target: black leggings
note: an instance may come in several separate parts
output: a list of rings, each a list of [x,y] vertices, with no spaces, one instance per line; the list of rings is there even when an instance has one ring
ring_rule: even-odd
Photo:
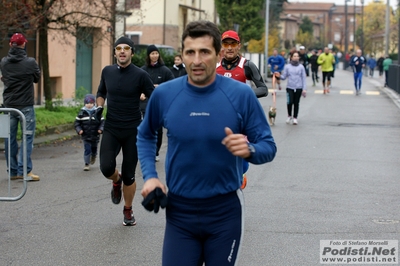
[[[312,79],[314,84],[316,80],[318,82],[319,77],[318,76],[318,68],[312,68]]]
[[[322,72],[323,76],[323,80],[322,81],[324,85],[326,80],[327,79],[330,83],[331,79],[331,76],[332,72],[323,72],[325,71]]]
[[[121,174],[124,185],[132,185],[135,181],[135,172],[138,160],[137,148],[136,146],[137,128],[135,127],[131,129],[112,129],[105,127],[102,138],[101,142],[100,151],[100,169],[104,176],[107,178],[111,177],[115,172],[116,166],[116,159],[122,147],[123,158],[122,161]]]
[[[286,89],[287,95],[287,106],[288,116],[291,117],[292,115],[292,107],[294,104],[294,113],[293,117],[296,118],[297,118],[299,109],[299,104],[303,89],[292,89],[288,88]]]

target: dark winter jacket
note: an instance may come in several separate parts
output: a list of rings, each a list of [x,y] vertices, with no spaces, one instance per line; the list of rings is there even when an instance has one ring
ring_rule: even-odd
[[[318,59],[318,55],[315,54],[313,55],[309,58],[310,65],[311,63],[311,68],[314,70],[318,70],[319,65],[317,61]]]
[[[181,64],[177,66],[175,65],[169,69],[171,70],[171,71],[175,77],[176,78],[187,74],[185,67],[183,64]]]
[[[1,59],[0,68],[2,75],[1,79],[4,83],[3,99],[5,107],[21,109],[27,106],[34,106],[34,88],[33,83],[37,83],[40,78],[40,69],[34,58],[28,57],[25,50],[17,47],[12,47],[9,51],[8,56]]]
[[[173,73],[172,73],[170,69],[163,64],[160,64],[156,63],[158,64],[148,66],[146,65],[141,68],[146,71],[150,76],[151,80],[152,80],[154,85],[159,85],[164,82],[171,80],[175,78]],[[140,108],[142,112],[143,113],[144,113],[147,105],[148,99],[148,98],[145,100],[140,102]]]
[[[74,123],[75,129],[78,134],[79,134],[80,130],[84,130],[82,136],[81,134],[82,140],[89,141],[99,141],[100,135],[97,130],[99,130],[103,131],[104,127],[104,120],[103,116],[100,123],[97,121],[94,116],[94,112],[90,112],[84,107],[83,107],[78,114]]]

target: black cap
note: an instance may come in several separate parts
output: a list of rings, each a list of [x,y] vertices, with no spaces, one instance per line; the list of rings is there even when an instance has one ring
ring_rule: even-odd
[[[151,52],[155,51],[159,52],[158,48],[154,45],[149,45],[147,48],[147,55],[150,55]]]
[[[133,48],[134,46],[134,42],[129,38],[122,36],[124,37],[121,37],[115,42],[114,47],[118,46],[120,44],[126,44]]]

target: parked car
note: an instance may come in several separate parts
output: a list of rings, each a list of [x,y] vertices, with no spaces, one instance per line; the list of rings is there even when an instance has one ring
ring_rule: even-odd
[[[177,52],[175,50],[172,46],[156,44],[155,45],[160,51],[161,52],[168,55],[173,55]],[[143,51],[147,51],[147,47],[151,44],[135,44],[134,46],[135,52],[136,54],[140,54]]]

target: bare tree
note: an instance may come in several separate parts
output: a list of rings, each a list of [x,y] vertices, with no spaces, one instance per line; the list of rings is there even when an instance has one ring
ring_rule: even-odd
[[[12,32],[21,32],[27,34],[37,34],[39,41],[39,62],[43,76],[43,84],[46,109],[53,109],[50,81],[49,67],[48,46],[48,41],[49,31],[57,31],[60,41],[68,44],[71,35],[79,38],[85,41],[84,36],[91,33],[90,31],[96,31],[97,35],[101,35],[97,40],[104,40],[104,38],[110,38],[110,34],[106,29],[111,29],[115,26],[116,8],[117,0],[13,0],[0,0],[2,7],[0,10],[0,31],[1,35],[5,36]],[[95,43],[86,43],[89,45],[95,45]]]

